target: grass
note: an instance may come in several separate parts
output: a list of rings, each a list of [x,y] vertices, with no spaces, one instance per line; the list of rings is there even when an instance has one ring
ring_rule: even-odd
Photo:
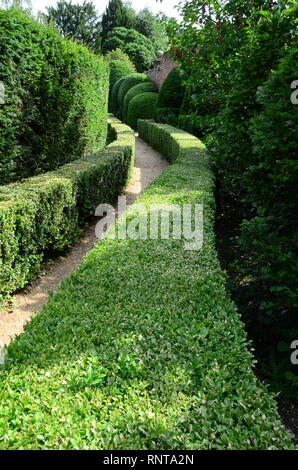
[[[0,373],[0,449],[293,449],[290,436],[281,425],[273,398],[254,376],[252,370],[253,361],[240,318],[225,289],[225,277],[220,268],[214,245],[213,220],[214,211],[213,178],[204,146],[196,138],[166,126],[144,122],[139,125],[142,136],[155,135],[154,146],[160,141],[177,159],[144,193],[138,201],[146,205],[162,203],[204,203],[204,243],[202,251],[184,251],[184,240],[117,240],[106,240],[98,244],[86,257],[76,272],[63,282],[58,292],[9,347],[7,363]]]

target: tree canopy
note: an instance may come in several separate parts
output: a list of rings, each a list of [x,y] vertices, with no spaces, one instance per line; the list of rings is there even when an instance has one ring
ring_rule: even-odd
[[[151,41],[142,34],[132,29],[129,29],[122,27],[112,29],[108,34],[107,38],[103,46],[104,53],[119,48],[126,53],[134,64],[138,72],[142,72],[146,70],[150,67],[156,52]]]
[[[60,32],[63,37],[72,38],[78,42],[83,44],[96,52],[100,52],[101,46],[101,25],[99,17],[95,7],[93,3],[85,0],[83,4],[72,4],[71,1],[59,0],[56,7],[47,7],[47,13],[45,16],[46,21],[52,24],[61,31]]]

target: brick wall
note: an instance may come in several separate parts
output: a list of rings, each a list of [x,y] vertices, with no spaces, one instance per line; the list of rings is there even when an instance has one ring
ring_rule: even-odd
[[[153,69],[147,72],[148,77],[155,83],[159,91],[166,78],[172,69],[178,66],[178,64],[173,58],[170,52],[166,52],[164,53],[159,53],[157,58],[155,60]]]

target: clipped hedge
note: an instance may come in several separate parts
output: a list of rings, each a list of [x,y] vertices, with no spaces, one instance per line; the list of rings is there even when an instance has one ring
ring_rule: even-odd
[[[152,82],[148,81],[148,82],[141,83],[131,88],[126,94],[124,98],[122,109],[123,122],[127,122],[127,112],[129,103],[131,99],[138,95],[138,94],[146,92],[156,92],[157,90],[156,85]]]
[[[0,58],[0,79],[5,85],[5,104],[1,105],[0,122],[0,184],[4,184],[57,168],[86,154],[102,149],[105,144],[107,129],[108,65],[100,58],[84,47],[62,38],[57,31],[50,27],[45,27],[27,15],[17,10],[0,10],[0,35],[1,39]]]
[[[257,93],[257,101],[261,108],[256,116],[250,121],[250,134],[252,142],[252,161],[243,174],[247,198],[251,206],[255,208],[254,217],[243,222],[240,242],[246,254],[246,267],[248,276],[254,276],[265,292],[261,308],[278,320],[287,332],[292,324],[294,340],[296,333],[298,298],[298,228],[297,224],[298,202],[297,191],[298,173],[297,150],[298,120],[298,105],[289,101],[289,85],[296,82],[298,65],[298,48],[292,48],[284,57]],[[286,316],[291,318],[292,313],[292,320],[285,321]],[[281,336],[281,325],[277,330]]]
[[[149,80],[146,74],[135,73],[127,76],[124,79],[120,85],[118,93],[117,102],[118,103],[120,116],[122,117],[122,110],[124,99],[126,94],[130,89],[138,84],[143,83]]]
[[[134,97],[129,103],[127,113],[127,122],[133,129],[137,130],[137,125],[138,119],[150,119],[154,118],[156,105],[158,98],[158,93],[150,92],[145,93],[141,93]]]
[[[120,112],[119,111],[120,107],[118,101],[118,97],[119,89],[124,80],[125,80],[126,76],[120,78],[114,85],[112,89],[111,98],[111,104],[110,108],[115,110],[114,113],[115,115],[119,116]]]
[[[184,80],[186,80],[186,72],[180,67],[176,67],[171,70],[164,82],[160,90],[158,102],[157,109],[164,108],[174,108],[177,110],[176,113],[178,115],[184,98],[185,90]]]
[[[94,211],[97,205],[104,202],[111,202],[125,187],[133,158],[134,146],[134,136],[132,130],[115,119],[110,119],[110,124],[114,129],[114,135],[118,138],[102,151],[68,164],[53,172],[49,172],[43,175],[29,178],[22,183],[14,183],[0,187],[0,299],[22,287],[34,278],[39,271],[42,261],[50,254],[61,251],[72,244],[77,235],[79,227]]]
[[[0,449],[113,449],[126,450],[265,449],[293,449],[290,437],[280,423],[274,400],[252,373],[252,357],[249,352],[243,325],[225,290],[225,277],[220,268],[214,244],[213,222],[215,205],[213,195],[214,179],[209,167],[208,155],[203,144],[191,135],[169,126],[140,121],[139,130],[142,137],[159,149],[174,163],[144,192],[138,202],[148,209],[154,204],[204,204],[204,244],[202,250],[189,252],[184,249],[184,240],[103,240],[88,254],[77,271],[62,283],[57,295],[53,296],[46,307],[25,328],[25,333],[17,338],[9,348],[6,366],[0,373],[0,393],[4,406],[0,408]]]

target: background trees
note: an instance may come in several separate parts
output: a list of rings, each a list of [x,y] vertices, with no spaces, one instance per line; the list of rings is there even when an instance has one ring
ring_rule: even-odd
[[[99,53],[101,49],[101,25],[99,16],[93,3],[86,0],[82,5],[76,4],[72,4],[71,1],[60,0],[55,7],[47,7],[47,13],[45,17],[46,22],[51,23],[58,29],[63,37],[75,39],[78,43],[84,44],[95,52]]]
[[[123,4],[122,0],[110,0],[108,5],[102,17],[102,38],[103,44],[107,38],[109,32],[110,32],[115,28],[122,27],[130,29],[134,26],[135,22],[135,15],[134,11],[130,8]]]
[[[127,29],[122,27],[117,28],[109,32],[103,46],[103,52],[106,53],[118,48],[125,52],[134,64],[138,72],[148,70],[155,56],[155,50],[151,41],[143,35],[132,29]]]

